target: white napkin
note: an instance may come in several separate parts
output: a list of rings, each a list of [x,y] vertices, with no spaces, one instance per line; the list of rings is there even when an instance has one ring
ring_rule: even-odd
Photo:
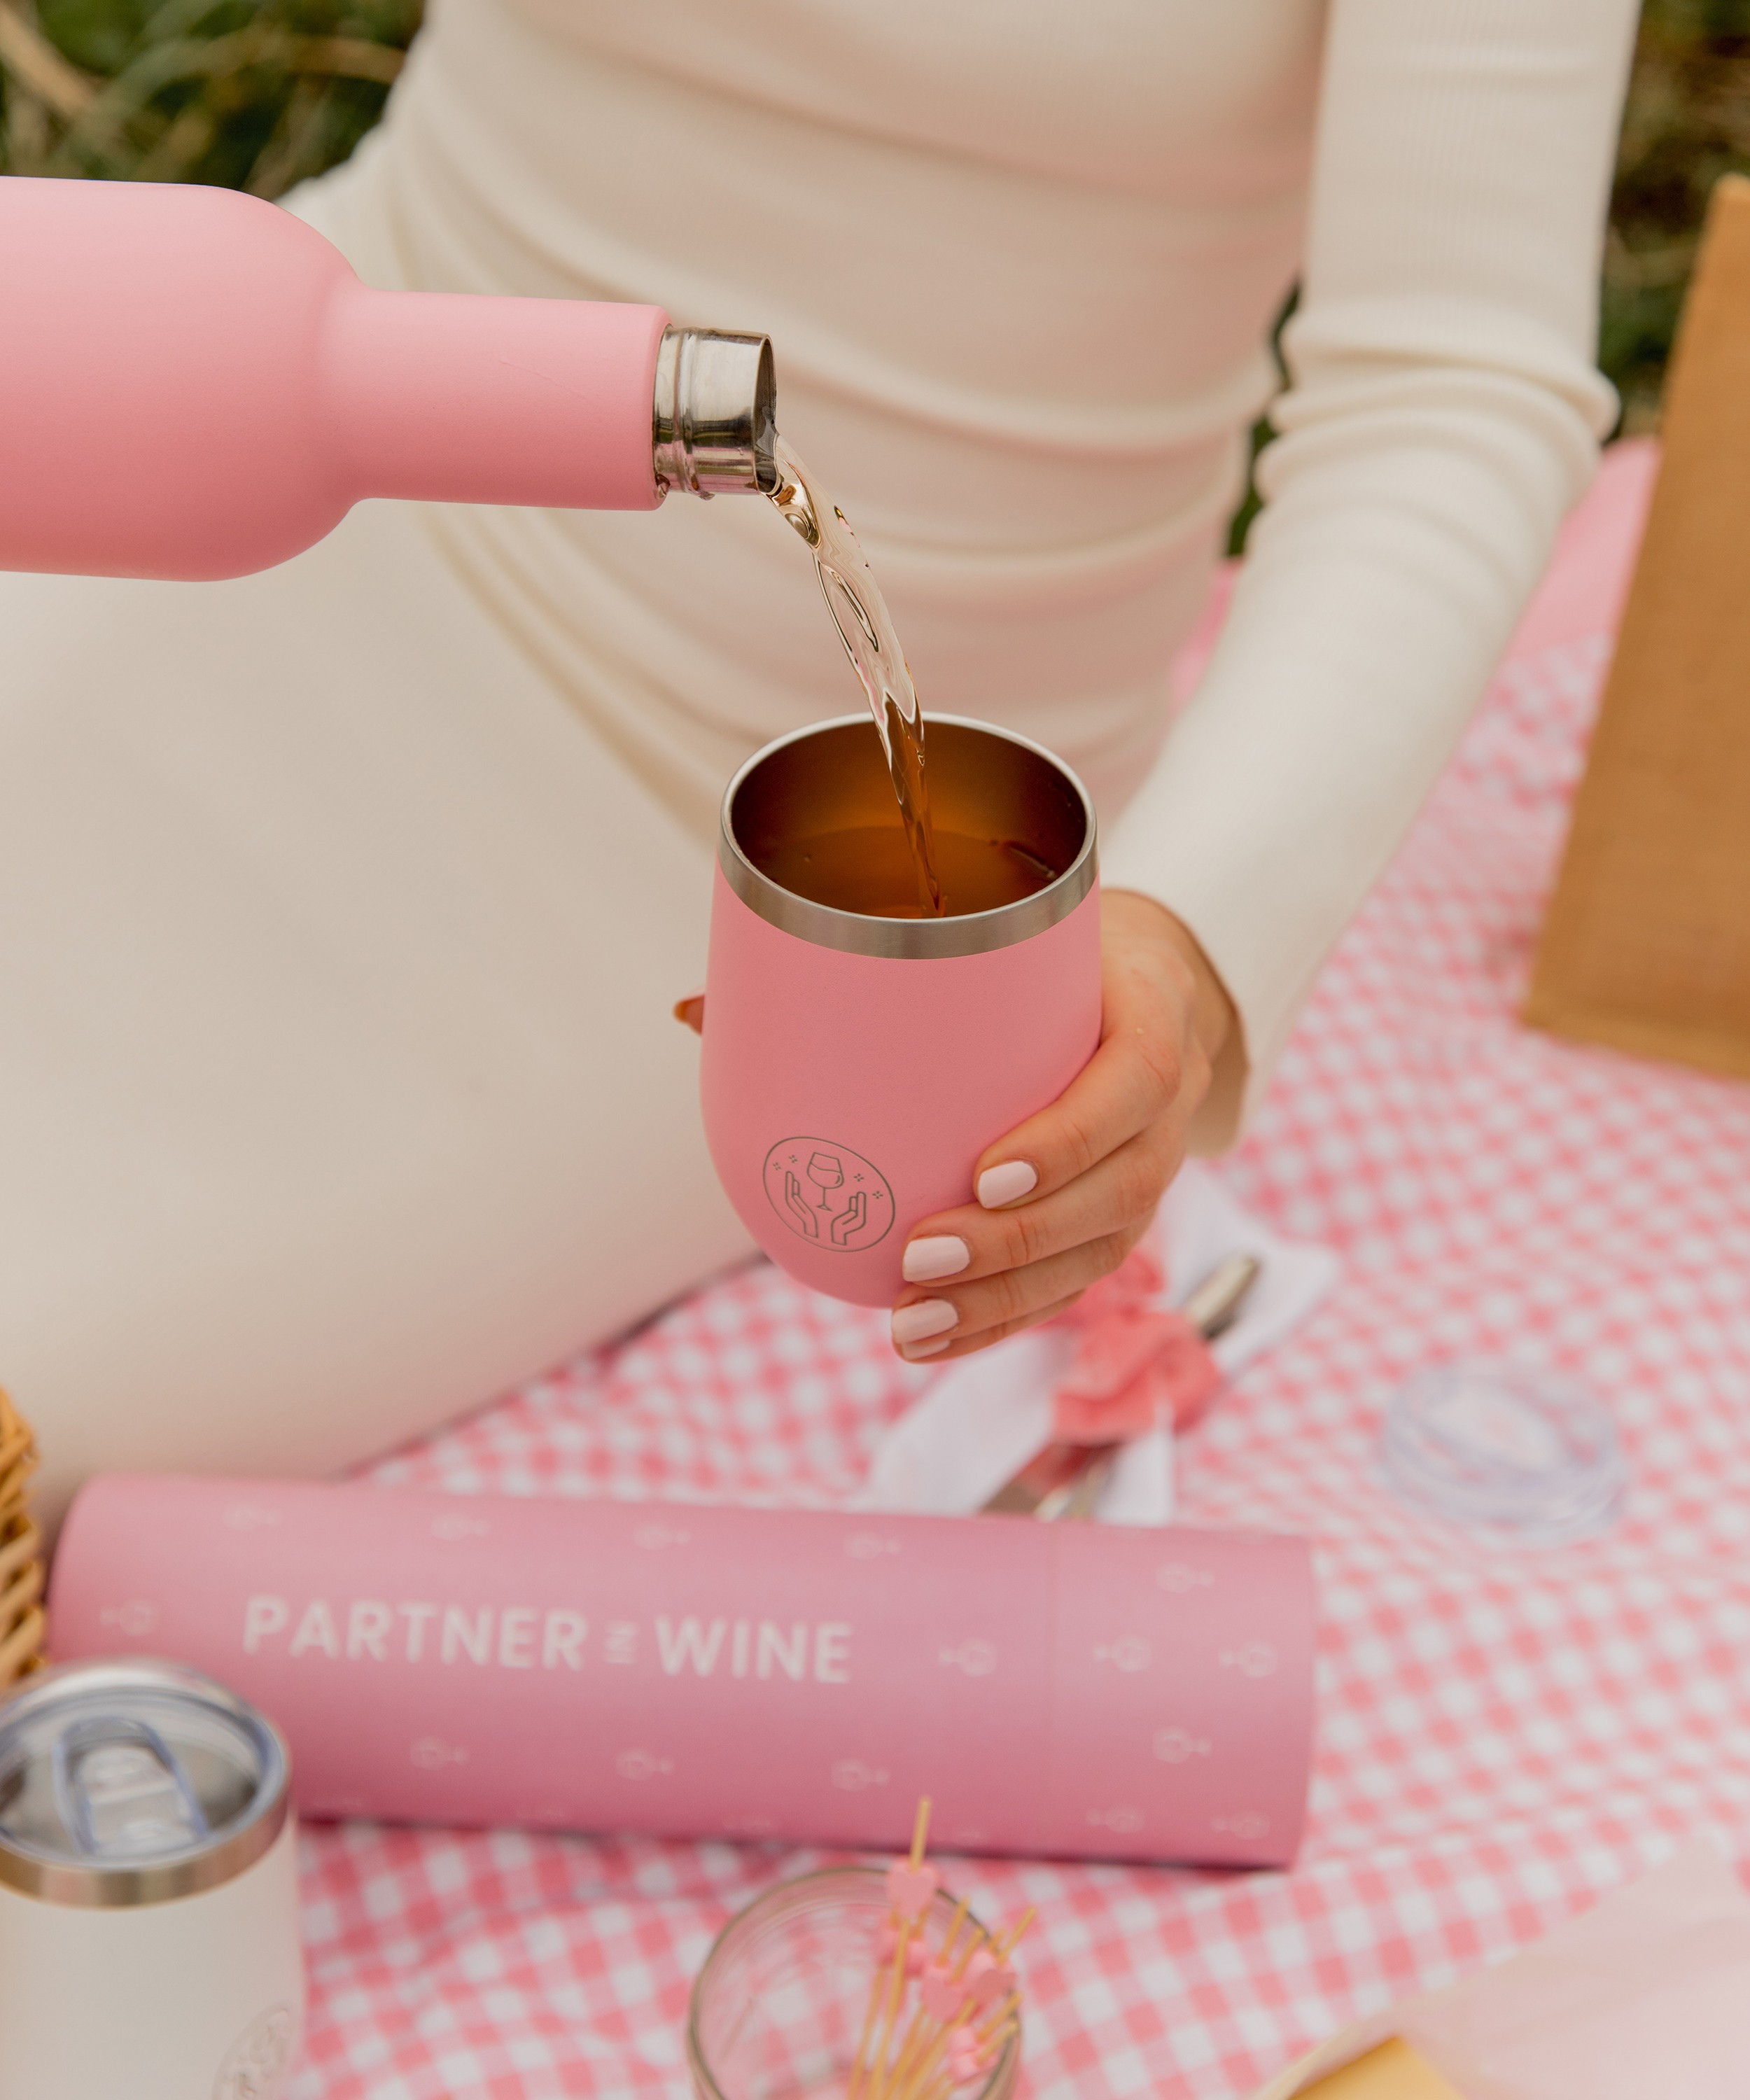
[[[944,1515],[972,1514],[1051,1437],[1052,1395],[1074,1357],[1074,1333],[1045,1327],[1029,1331],[942,1368],[918,1403],[891,1428],[878,1447],[855,1507],[886,1511]],[[1246,1211],[1214,1172],[1194,1162],[1185,1166],[1164,1199],[1152,1231],[1168,1278],[1163,1305],[1175,1308],[1229,1253],[1250,1252],[1263,1264],[1236,1321],[1212,1346],[1211,1353],[1228,1379],[1315,1311],[1337,1281],[1340,1263],[1330,1249],[1282,1239]],[[1099,1521],[1160,1525],[1170,1520],[1174,1506],[1172,1433],[1164,1423],[1123,1449],[1095,1511]]]

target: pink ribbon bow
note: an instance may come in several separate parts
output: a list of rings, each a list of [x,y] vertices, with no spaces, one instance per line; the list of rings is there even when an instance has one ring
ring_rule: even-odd
[[[1095,1283],[1055,1323],[1078,1330],[1074,1360],[1054,1394],[1054,1437],[1060,1441],[1095,1445],[1126,1440],[1151,1430],[1162,1412],[1181,1430],[1197,1419],[1220,1383],[1220,1372],[1196,1328],[1179,1313],[1157,1309],[1154,1303],[1165,1286],[1165,1269],[1153,1248],[1144,1241],[1111,1275]]]

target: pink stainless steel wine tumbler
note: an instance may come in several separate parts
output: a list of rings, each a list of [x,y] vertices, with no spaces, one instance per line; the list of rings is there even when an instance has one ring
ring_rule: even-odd
[[[702,1092],[706,1133],[717,1172],[741,1219],[776,1263],[822,1293],[859,1304],[884,1305],[899,1291],[906,1235],[922,1217],[972,1200],[973,1166],[987,1145],[1063,1092],[1099,1042],[1100,999],[1095,818],[1086,790],[1066,765],[1024,737],[973,721],[932,715],[928,726],[928,777],[937,830],[1007,841],[1061,873],[1035,893],[991,911],[928,920],[871,916],[801,898],[765,871],[780,848],[800,837],[898,825],[898,813],[880,745],[866,715],[825,722],[778,740],[754,756],[732,779],[723,801],[703,1032]]]

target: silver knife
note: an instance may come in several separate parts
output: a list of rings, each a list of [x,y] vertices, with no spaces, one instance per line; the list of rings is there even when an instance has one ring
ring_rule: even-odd
[[[1026,1515],[1045,1520],[1090,1519],[1113,1469],[1122,1445],[1053,1442],[1045,1446],[981,1506],[980,1513]],[[1193,1290],[1179,1309],[1206,1342],[1212,1341],[1232,1326],[1261,1270],[1261,1262],[1250,1254],[1236,1253],[1225,1257]]]

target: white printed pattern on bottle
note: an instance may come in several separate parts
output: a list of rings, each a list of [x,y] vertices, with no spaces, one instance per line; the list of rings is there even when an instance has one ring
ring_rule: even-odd
[[[449,1745],[436,1736],[425,1736],[416,1740],[411,1746],[411,1761],[419,1769],[429,1771],[440,1771],[450,1767],[465,1764],[469,1762],[469,1751],[465,1746]]]
[[[227,1529],[245,1533],[277,1527],[283,1521],[282,1512],[268,1507],[245,1502],[228,1506],[222,1514],[221,1521]]]
[[[1168,1727],[1157,1731],[1153,1740],[1153,1754],[1161,1762],[1175,1765],[1185,1762],[1193,1757],[1206,1757],[1210,1754],[1212,1746],[1210,1739],[1196,1736],[1188,1730],[1179,1727]]]
[[[890,1775],[886,1769],[871,1766],[858,1759],[847,1758],[835,1762],[831,1770],[831,1780],[835,1788],[844,1792],[857,1793],[872,1787],[884,1787],[888,1784]]]
[[[157,1605],[148,1600],[137,1599],[129,1600],[121,1605],[103,1607],[99,1614],[99,1624],[113,1627],[127,1637],[138,1639],[152,1631],[157,1623],[159,1614]]]
[[[1119,1805],[1105,1808],[1091,1809],[1087,1812],[1087,1822],[1092,1827],[1103,1828],[1119,1835],[1131,1835],[1144,1828],[1145,1819],[1143,1811],[1131,1805]]]
[[[476,1515],[458,1511],[447,1513],[434,1519],[430,1526],[431,1536],[443,1542],[457,1542],[468,1538],[490,1536],[491,1526],[489,1520]]]
[[[956,1668],[970,1678],[981,1678],[993,1674],[998,1666],[998,1651],[994,1643],[985,1639],[971,1636],[954,1646],[941,1649],[938,1659],[942,1665]]]

